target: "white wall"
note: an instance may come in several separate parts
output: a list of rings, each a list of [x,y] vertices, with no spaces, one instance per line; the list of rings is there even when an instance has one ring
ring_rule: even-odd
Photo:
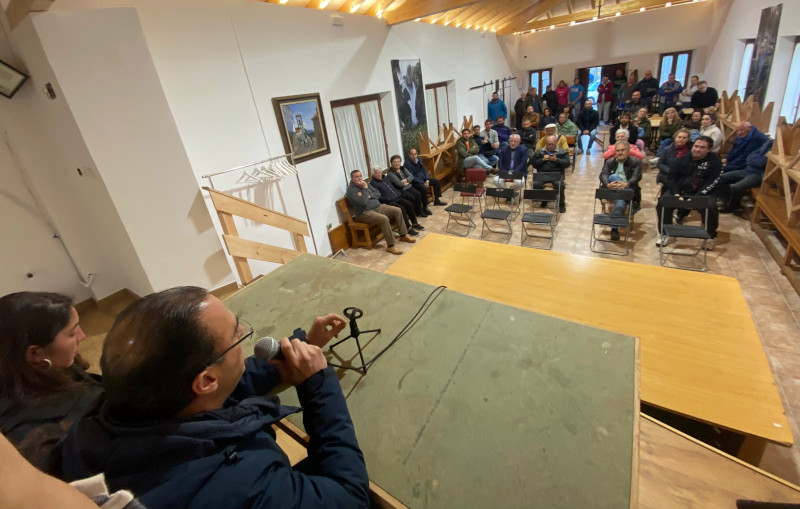
[[[4,56],[30,74],[31,78],[11,100],[0,99],[0,116],[7,131],[6,138],[16,158],[15,164],[29,176],[33,191],[53,221],[84,277],[91,273],[95,275],[91,289],[94,297],[102,298],[123,288],[129,288],[138,293],[150,292],[150,285],[101,178],[93,171],[96,167],[66,102],[62,90],[36,34],[30,18],[26,18],[14,31],[12,40],[0,39]],[[82,299],[85,295],[71,269],[61,261],[41,259],[34,246],[3,242],[1,272],[13,282],[30,262],[47,264],[48,270],[39,270],[38,289],[58,289]],[[33,236],[37,230],[27,231],[24,221],[11,225],[10,234],[17,236]],[[0,211],[22,219],[23,213],[6,199],[0,202]],[[58,96],[56,100],[49,100],[43,91],[47,82],[52,83]],[[91,170],[83,177],[78,176],[77,169]],[[13,285],[2,290],[13,291],[21,287]],[[52,245],[53,256],[59,247]],[[14,193],[25,201],[24,195]]]
[[[159,290],[182,284],[217,287],[229,276],[229,270],[199,190],[154,66],[135,9],[126,8],[32,14],[35,28],[92,158],[122,221],[152,288]]]
[[[743,40],[756,38],[762,9],[783,3],[782,13],[770,78],[764,103],[775,102],[771,124],[773,129],[777,123],[788,76],[795,36],[800,36],[800,2],[783,0],[733,0],[727,13],[727,19],[711,52],[707,70],[710,79],[719,84],[718,89],[732,91],[736,89],[741,68],[744,45]]]
[[[648,68],[658,77],[659,54],[673,51],[694,50],[690,74],[698,74],[702,77],[706,66],[709,43],[715,30],[725,19],[719,8],[717,0],[677,6],[623,16],[609,21],[602,21],[515,36],[501,36],[500,41],[509,57],[514,59],[514,64],[520,71],[521,81],[520,85],[527,84],[527,71],[552,67],[555,83],[562,79],[571,84],[577,68],[627,62],[630,70],[638,69],[640,79]]]

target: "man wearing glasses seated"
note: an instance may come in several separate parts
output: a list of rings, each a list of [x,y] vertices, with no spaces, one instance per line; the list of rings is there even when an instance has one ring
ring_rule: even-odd
[[[226,308],[220,300],[198,287],[180,287],[149,295],[122,311],[105,340],[101,364],[107,400],[97,415],[86,417],[73,427],[62,448],[62,474],[68,481],[104,471],[110,489],[129,489],[148,509],[180,507],[369,507],[367,474],[365,464],[336,374],[327,364],[320,348],[345,328],[345,319],[333,313],[316,319],[306,335],[300,328],[280,343],[283,359],[268,361],[243,356],[241,342],[253,335],[253,328]],[[299,409],[280,406],[277,396],[263,396],[281,381],[295,386],[303,410],[304,426],[310,437],[307,458],[293,467],[276,442],[272,424]]]

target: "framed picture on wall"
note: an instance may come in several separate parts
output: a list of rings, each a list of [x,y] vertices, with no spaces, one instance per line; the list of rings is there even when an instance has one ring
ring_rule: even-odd
[[[302,162],[331,153],[319,94],[312,94],[272,98],[272,101],[279,127],[285,151],[293,154],[295,163]]]
[[[11,98],[28,78],[28,76],[0,59],[0,94],[8,98]]]

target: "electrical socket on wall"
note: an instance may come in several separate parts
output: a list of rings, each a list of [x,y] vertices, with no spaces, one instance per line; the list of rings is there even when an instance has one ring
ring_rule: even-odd
[[[76,170],[79,177],[93,179],[97,179],[97,175],[94,169],[90,167],[80,167]]]

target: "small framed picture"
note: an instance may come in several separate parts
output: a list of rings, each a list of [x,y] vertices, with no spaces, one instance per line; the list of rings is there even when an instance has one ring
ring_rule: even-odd
[[[295,163],[303,162],[330,153],[330,149],[319,93],[312,94],[272,98],[272,101],[285,151],[293,154]]]
[[[11,98],[29,77],[28,76],[4,61],[0,60],[0,95]]]

